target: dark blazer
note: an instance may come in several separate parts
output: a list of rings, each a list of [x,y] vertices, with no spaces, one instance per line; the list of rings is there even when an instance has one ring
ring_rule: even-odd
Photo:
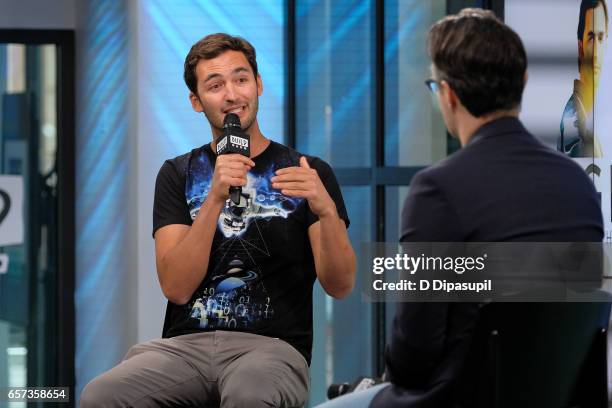
[[[542,144],[530,134],[517,118],[505,117],[486,124],[480,128],[463,148],[437,164],[415,174],[403,209],[401,242],[482,242],[521,241],[544,242],[575,241],[598,242],[604,238],[599,198],[591,180],[575,162]],[[456,381],[464,365],[479,311],[479,305],[470,303],[400,303],[393,324],[391,338],[386,353],[387,375],[392,384],[381,391],[372,402],[371,407],[449,407],[456,404],[460,391]]]

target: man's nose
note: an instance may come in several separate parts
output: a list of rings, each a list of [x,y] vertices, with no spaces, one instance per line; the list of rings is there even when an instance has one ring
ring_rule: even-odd
[[[593,54],[594,52],[594,57],[602,57],[602,59],[604,55],[606,37],[605,34],[601,35],[602,34],[595,36],[594,41],[594,47]]]
[[[226,86],[225,91],[226,89],[225,98],[228,101],[234,101],[235,99],[235,91],[234,86],[232,83],[228,83]]]

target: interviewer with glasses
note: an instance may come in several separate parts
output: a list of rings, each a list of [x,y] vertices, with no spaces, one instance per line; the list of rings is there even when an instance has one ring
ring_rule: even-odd
[[[597,194],[590,179],[573,161],[544,145],[528,132],[518,119],[524,87],[527,80],[527,57],[519,36],[491,12],[479,9],[464,9],[459,14],[447,16],[433,25],[428,36],[428,49],[432,62],[432,78],[424,82],[434,95],[449,133],[459,139],[462,148],[442,161],[416,174],[410,183],[410,191],[403,208],[400,242],[495,242],[518,241],[547,242],[601,242],[603,237],[602,216]],[[348,407],[478,407],[473,374],[479,372],[479,353],[487,350],[470,350],[482,305],[474,303],[415,303],[399,303],[386,352],[385,382],[368,389],[331,400],[319,408]],[[524,370],[531,370],[526,360]]]

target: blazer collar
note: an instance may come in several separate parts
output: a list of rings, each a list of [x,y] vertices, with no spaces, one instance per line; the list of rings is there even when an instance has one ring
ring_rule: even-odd
[[[518,118],[514,117],[503,117],[487,123],[478,128],[466,145],[466,147],[475,143],[485,138],[497,135],[511,133],[527,133],[527,131]]]

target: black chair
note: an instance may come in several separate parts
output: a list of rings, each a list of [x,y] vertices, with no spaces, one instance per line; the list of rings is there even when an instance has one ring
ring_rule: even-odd
[[[610,312],[610,303],[509,303],[490,303],[482,308],[471,348],[467,358],[465,370],[458,384],[462,399],[461,407],[512,408],[518,407],[557,408],[581,407],[590,408],[607,407],[607,329]]]

